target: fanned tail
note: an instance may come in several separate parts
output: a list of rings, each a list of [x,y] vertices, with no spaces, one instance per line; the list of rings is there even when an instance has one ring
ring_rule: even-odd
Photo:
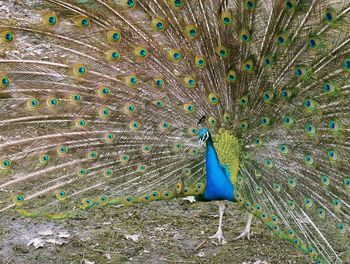
[[[348,231],[350,217],[349,138],[349,91],[350,55],[349,4],[345,1],[295,0],[257,1],[253,0],[223,1],[216,0],[110,1],[37,0],[15,4],[14,0],[4,4],[0,22],[0,136],[0,211],[16,208],[20,214],[31,217],[40,216],[58,219],[74,216],[82,210],[98,205],[127,205],[202,193],[205,189],[205,153],[197,143],[199,127],[206,126],[220,142],[216,144],[220,160],[224,159],[234,185],[236,202],[258,217],[276,236],[289,241],[319,263],[340,261],[350,245]],[[226,130],[232,137],[227,141],[222,135]],[[231,163],[239,155],[237,162]]]

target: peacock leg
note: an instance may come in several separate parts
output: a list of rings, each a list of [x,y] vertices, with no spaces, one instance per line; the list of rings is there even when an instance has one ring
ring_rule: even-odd
[[[220,201],[219,208],[219,226],[217,231],[215,235],[209,237],[210,239],[214,239],[214,238],[218,239],[218,243],[222,245],[227,243],[227,242],[223,235],[222,228],[222,224],[223,216],[225,208],[225,203],[224,201]]]
[[[248,219],[247,224],[244,230],[239,236],[234,239],[235,240],[239,240],[237,239],[244,238],[246,236],[249,241],[250,237],[250,229],[251,223],[253,216],[254,215],[249,215]]]

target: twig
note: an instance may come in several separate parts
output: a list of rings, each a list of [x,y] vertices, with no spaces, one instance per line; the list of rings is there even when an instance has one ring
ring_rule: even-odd
[[[206,239],[196,247],[195,250],[196,251],[200,248],[206,243],[207,239]]]
[[[83,256],[81,262],[80,260],[80,264],[83,264],[85,256],[85,253],[83,251]]]

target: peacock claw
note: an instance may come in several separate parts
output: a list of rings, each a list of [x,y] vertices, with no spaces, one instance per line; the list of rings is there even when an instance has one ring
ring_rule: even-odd
[[[249,229],[245,229],[241,234],[234,239],[235,240],[242,239],[240,238],[244,239],[244,237],[247,237],[248,240],[250,240],[250,231]]]
[[[250,229],[252,218],[254,216],[250,215],[249,215],[246,226],[243,232],[233,240],[237,240],[242,238],[247,237],[248,240],[250,240]]]
[[[219,229],[216,233],[215,235],[209,237],[209,239],[218,239],[218,243],[219,245],[223,245],[228,243],[226,239],[224,238],[223,233],[221,229]]]

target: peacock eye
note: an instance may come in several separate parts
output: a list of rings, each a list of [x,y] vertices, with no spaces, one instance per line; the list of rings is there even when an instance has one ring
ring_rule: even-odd
[[[121,161],[125,163],[126,162],[129,160],[129,156],[126,154],[125,154],[121,156],[120,159]]]
[[[14,35],[12,31],[8,31],[6,30],[4,31],[0,31],[0,35],[2,40],[2,42],[7,43],[11,43],[14,39]]]
[[[210,93],[208,97],[209,102],[213,105],[216,105],[219,101],[219,100],[218,96],[214,93]]]
[[[82,168],[80,170],[79,168],[78,175],[81,176],[85,176],[87,173],[86,169]]]
[[[10,82],[8,77],[4,76],[3,78],[2,76],[1,83],[1,87],[0,88],[7,88],[9,86]]]
[[[315,127],[311,124],[307,124],[306,127],[306,132],[309,133],[314,133],[315,131]]]
[[[226,47],[222,46],[219,46],[216,50],[217,55],[219,55],[219,57],[223,58],[223,59],[227,57],[229,54],[229,53]]]
[[[150,152],[150,146],[149,145],[145,145],[144,147],[143,145],[143,152],[147,153]]]
[[[65,146],[59,146],[57,150],[57,151],[59,155],[63,155],[67,153],[68,152],[68,148]]]
[[[112,141],[114,138],[116,136],[112,133],[107,133],[105,137],[107,139],[105,140]]]
[[[337,123],[335,122],[337,121],[331,120],[329,123],[329,127],[332,131],[336,131],[339,130],[339,127]]]
[[[86,27],[88,27],[90,23],[89,19],[87,18],[83,18],[81,21],[81,26]]]
[[[126,6],[130,8],[134,8],[135,6],[135,1],[133,0],[126,0]]]
[[[154,78],[154,83],[157,89],[158,88],[163,88],[164,84],[164,83],[163,79],[157,78],[155,80]]]
[[[172,0],[171,3],[174,9],[178,10],[184,7],[184,3],[185,4],[183,0]]]
[[[268,117],[262,117],[261,120],[261,125],[265,127],[269,125],[270,123],[270,118]]]
[[[111,55],[111,56],[113,60],[117,60],[119,57],[119,52],[115,51],[113,51]]]
[[[111,115],[111,111],[106,107],[102,108],[99,110],[99,116],[102,118],[107,118]]]
[[[196,81],[193,77],[189,76],[188,76],[184,78],[184,85],[188,88],[194,88],[196,85]]]
[[[40,162],[45,163],[47,163],[50,159],[49,155],[45,154],[41,156],[40,155],[40,159],[39,157]]]
[[[254,0],[246,0],[245,3],[245,8],[250,11],[253,11],[256,6],[256,1]]]
[[[160,124],[160,128],[164,130],[169,128],[170,127],[170,123],[167,121],[165,121]]]
[[[290,10],[294,8],[295,6],[294,2],[293,4],[294,1],[287,0],[286,2],[285,0],[285,6],[287,10]]]
[[[0,162],[0,169],[5,170],[9,169],[11,167],[12,163],[9,159],[5,159],[1,161]]]
[[[294,119],[293,118],[289,116],[285,116],[283,119],[284,124],[288,127],[289,127],[294,123]]]
[[[198,135],[198,131],[199,132],[197,128],[193,127],[189,127],[191,128],[188,128],[188,133],[191,137],[192,136]]]
[[[199,36],[199,31],[194,24],[190,24],[185,27],[184,32],[187,37],[188,38],[193,40],[194,39]]]
[[[136,87],[138,83],[138,79],[136,75],[130,75],[125,78],[126,83],[129,87],[134,88]]]
[[[249,73],[253,72],[254,68],[254,65],[252,60],[250,59],[246,61],[245,61],[242,66],[244,71],[248,73]]]
[[[316,41],[314,39],[310,39],[309,41],[309,45],[312,49],[313,48],[316,46]]]
[[[207,63],[206,62],[204,58],[200,56],[196,56],[195,59],[195,63],[197,67],[202,69],[203,68],[205,67]]]
[[[129,106],[129,111],[132,112],[135,110],[135,107],[132,105]]]
[[[11,33],[7,33],[5,34],[5,38],[8,42],[12,41],[13,37]]]
[[[113,40],[118,41],[120,38],[120,34],[118,33],[114,33],[112,36]]]
[[[181,55],[177,52],[176,51],[173,55],[173,57],[176,61],[177,60],[179,59]]]
[[[350,58],[345,58],[343,63],[343,67],[346,71],[350,71]]]
[[[88,158],[91,159],[96,159],[98,155],[96,151],[92,151],[88,153]]]
[[[24,196],[20,194],[18,194],[14,196],[13,200],[16,205],[22,205],[24,202]]]
[[[142,47],[137,47],[133,50],[133,54],[138,58],[143,59],[147,57],[148,55],[148,50],[146,48]]]
[[[140,125],[139,122],[135,121],[134,121],[130,123],[130,128],[134,130],[135,130],[139,129]]]
[[[110,177],[113,173],[111,169],[108,169],[104,171],[104,176],[106,177]]]
[[[311,111],[316,109],[316,101],[313,99],[306,99],[304,105],[306,109],[306,110]]]
[[[54,107],[57,106],[58,102],[59,101],[55,98],[49,98],[46,103],[48,103],[46,104],[50,107]]]
[[[242,29],[239,34],[241,42],[245,44],[247,44],[251,39],[251,35],[249,31],[245,29]]]
[[[57,21],[56,17],[54,16],[50,16],[48,20],[49,24],[51,25],[55,25]]]
[[[87,67],[85,65],[81,64],[77,64],[73,66],[73,75],[74,73],[75,77],[79,77],[78,78],[85,76],[83,75],[86,75],[87,71]]]
[[[350,185],[350,178],[348,179],[344,179],[344,183],[348,188]]]
[[[29,99],[27,102],[27,106],[31,109],[36,109],[38,107],[39,103],[37,99],[33,98],[34,99]]]
[[[331,8],[327,8],[325,13],[324,14],[324,19],[327,24],[332,24],[336,21],[337,17],[337,14],[335,9]]]
[[[236,80],[236,72],[233,70],[229,70],[226,76],[226,80],[230,82],[235,82]]]

